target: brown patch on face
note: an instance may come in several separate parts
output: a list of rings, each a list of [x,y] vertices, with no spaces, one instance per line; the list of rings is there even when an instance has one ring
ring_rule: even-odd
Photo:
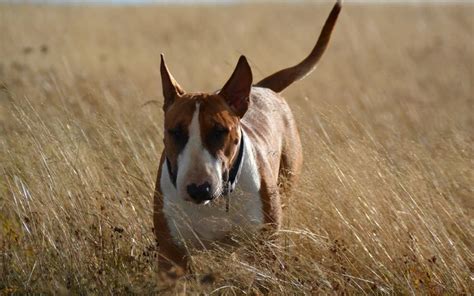
[[[166,157],[167,157],[171,164],[171,169],[173,174],[177,175],[177,160],[178,156],[185,146],[189,138],[189,130],[188,128],[190,124],[196,108],[196,99],[192,96],[184,96],[177,99],[167,110],[165,114],[164,127],[164,141]]]
[[[166,156],[170,162],[172,174],[176,177],[178,169],[177,164],[177,159],[179,155],[185,147],[189,139],[189,128],[196,109],[196,103],[199,103],[199,121],[202,145],[212,156],[223,162],[223,173],[229,170],[234,161],[237,156],[239,147],[239,123],[240,117],[235,114],[227,104],[222,96],[215,94],[186,94],[176,100],[167,110],[165,114],[165,133],[164,140]],[[204,173],[195,171],[201,176]]]
[[[239,141],[239,122],[240,118],[235,114],[225,102],[224,98],[219,95],[202,95],[200,101],[200,111],[199,118],[202,142],[204,146],[209,152],[213,156],[223,161],[225,165],[225,169],[229,169],[237,154]]]

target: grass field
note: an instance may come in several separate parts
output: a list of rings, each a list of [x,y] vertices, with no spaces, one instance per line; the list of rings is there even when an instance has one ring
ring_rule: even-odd
[[[240,54],[245,54],[252,64],[255,80],[299,61],[310,51],[332,4],[322,4],[159,7],[0,6],[0,294],[32,292],[100,294],[133,293],[299,294],[333,293],[366,294],[474,294],[474,195],[473,191],[474,139],[474,5],[345,5],[328,50],[316,72],[284,92],[296,116],[302,136],[305,160],[303,174],[294,196],[287,200],[280,244],[262,246],[247,238],[240,247],[196,253],[192,261],[193,274],[172,281],[157,268],[152,225],[152,195],[163,138],[159,65],[159,53],[164,51],[170,70],[187,91],[212,91],[222,86],[231,73]],[[277,260],[261,260],[262,249],[270,249]]]

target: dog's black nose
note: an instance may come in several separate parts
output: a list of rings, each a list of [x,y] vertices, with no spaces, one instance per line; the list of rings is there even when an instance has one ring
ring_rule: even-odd
[[[199,203],[200,203],[207,200],[211,200],[212,198],[211,190],[211,186],[208,181],[198,186],[194,183],[187,186],[187,191],[190,197],[192,198]]]

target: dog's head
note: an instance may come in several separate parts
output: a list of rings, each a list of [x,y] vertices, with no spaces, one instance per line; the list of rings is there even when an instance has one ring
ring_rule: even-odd
[[[161,71],[164,100],[163,110],[165,114],[164,125],[164,141],[166,161],[170,176],[180,198],[198,203],[206,203],[222,195],[229,171],[238,155],[242,133],[240,126],[240,120],[246,112],[250,104],[249,97],[252,81],[252,75],[250,67],[245,57],[241,57],[231,77],[220,91],[212,94],[200,93],[186,93],[175,80],[168,70],[162,54],[161,59]]]

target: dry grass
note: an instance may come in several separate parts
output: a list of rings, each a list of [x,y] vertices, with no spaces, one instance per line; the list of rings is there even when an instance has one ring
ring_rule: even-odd
[[[473,154],[474,6],[345,6],[330,48],[316,72],[291,88],[285,94],[296,115],[303,138],[305,166],[301,182],[286,211],[281,244],[260,246],[248,237],[242,247],[201,253],[193,257],[194,275],[172,282],[164,279],[157,267],[152,230],[152,193],[162,141],[162,104],[147,101],[161,99],[158,66],[159,51],[165,53],[172,71],[186,89],[211,91],[220,87],[229,76],[240,53],[245,53],[252,63],[256,79],[299,60],[310,50],[331,5],[279,5],[268,6],[176,7],[66,7],[0,6],[0,294],[13,292],[100,293],[165,292],[170,293],[283,294],[328,292],[368,294],[473,294],[474,261],[473,256]],[[261,260],[260,252],[269,247],[277,260]]]

